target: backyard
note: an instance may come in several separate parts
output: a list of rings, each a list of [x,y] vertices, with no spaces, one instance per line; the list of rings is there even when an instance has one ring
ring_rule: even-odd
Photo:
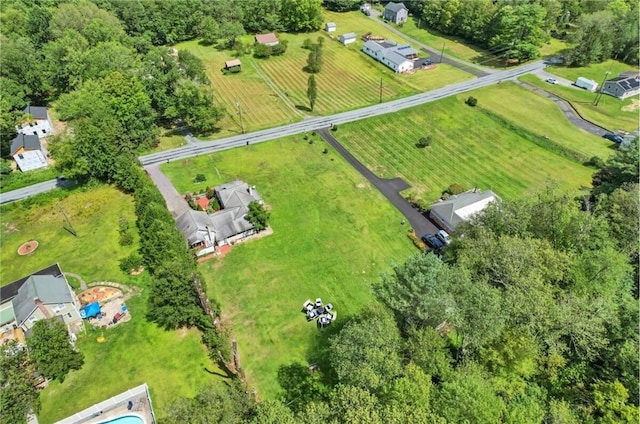
[[[261,398],[273,398],[278,394],[277,371],[280,366],[294,362],[308,363],[318,361],[318,347],[323,346],[332,329],[317,330],[315,323],[307,323],[300,311],[305,300],[320,297],[326,302],[332,302],[339,314],[336,326],[345,318],[362,311],[363,307],[374,300],[368,286],[378,279],[381,271],[389,270],[391,262],[401,262],[415,249],[406,235],[408,228],[399,212],[373,187],[317,136],[312,136],[313,145],[298,136],[163,165],[163,169],[181,193],[211,186],[238,178],[254,185],[271,209],[272,235],[235,246],[224,258],[201,263],[200,268],[207,279],[210,293],[221,301],[224,321],[229,322],[238,341],[241,357],[252,386],[257,385]],[[203,173],[208,181],[198,184],[192,183],[194,175]]]
[[[218,372],[200,341],[200,334],[194,330],[164,331],[146,320],[146,289],[149,277],[146,272],[137,276],[126,275],[119,268],[119,260],[135,251],[139,246],[132,198],[108,186],[101,185],[66,193],[51,193],[7,206],[2,207],[2,236],[0,240],[0,256],[2,267],[2,285],[57,262],[64,271],[76,273],[88,282],[110,281],[143,287],[143,294],[126,301],[133,319],[114,328],[98,332],[87,328],[87,333],[79,335],[77,345],[85,356],[85,363],[81,370],[72,372],[62,384],[54,382],[41,392],[42,408],[39,418],[41,423],[52,423],[145,381],[150,385],[157,416],[162,417],[169,403],[177,397],[193,395],[198,387],[213,378],[205,369]],[[132,246],[119,246],[118,223],[121,215],[128,220],[134,240]],[[37,240],[40,244],[34,252],[26,256],[18,256],[17,248],[27,240]],[[66,214],[78,238],[63,228],[66,224],[58,202]],[[76,290],[80,284],[75,278],[69,278],[70,283]],[[105,335],[106,343],[97,343],[96,337]]]
[[[298,121],[309,115],[306,91],[309,74],[303,71],[309,51],[301,47],[307,38],[315,42],[321,36],[324,41],[323,54],[324,64],[321,72],[316,75],[318,87],[318,99],[313,114],[325,115],[379,103],[381,82],[383,102],[470,79],[471,75],[445,65],[438,65],[435,69],[417,72],[410,75],[399,75],[361,52],[363,41],[359,38],[367,32],[390,38],[398,42],[407,42],[386,28],[358,12],[336,13],[324,11],[325,20],[337,23],[337,35],[327,34],[324,30],[303,34],[279,33],[279,39],[288,41],[288,49],[282,57],[273,56],[267,59],[255,59],[250,54],[239,57],[242,63],[242,73],[223,75],[224,62],[234,57],[232,51],[204,45],[195,40],[178,44],[176,48],[189,50],[203,60],[209,77],[220,102],[225,106],[227,114],[220,124],[221,130],[213,137],[221,137],[240,134],[242,127],[248,132]],[[356,32],[358,41],[348,46],[343,46],[338,40],[338,35],[347,32]],[[253,34],[241,37],[242,43],[253,44]],[[239,110],[242,114],[241,123]]]
[[[596,170],[582,165],[573,149],[607,158],[608,152],[604,141],[577,130],[564,118],[538,100],[535,94],[523,91],[514,104],[531,100],[542,105],[527,117],[533,122],[548,120],[544,127],[531,133],[531,124],[522,124],[523,119],[517,107],[507,108],[512,88],[493,87],[449,98],[404,111],[343,125],[336,134],[339,141],[381,178],[402,177],[413,186],[408,193],[418,202],[427,205],[437,200],[445,189],[453,183],[459,183],[468,188],[491,189],[506,199],[514,199],[535,192],[549,182],[554,182],[561,188],[577,192],[590,186],[591,176]],[[475,109],[464,104],[464,99],[471,93],[480,100]],[[416,147],[417,140],[428,135],[432,137],[431,145],[423,149]],[[577,139],[585,143],[595,143],[597,147],[578,147]]]

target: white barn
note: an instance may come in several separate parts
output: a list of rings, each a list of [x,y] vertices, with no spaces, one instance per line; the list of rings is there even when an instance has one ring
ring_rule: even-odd
[[[335,32],[337,28],[337,26],[335,23],[331,22],[327,23],[326,23],[325,27],[325,31],[328,32]]]
[[[370,40],[363,45],[363,52],[377,60],[396,72],[397,73],[401,73],[409,71],[414,68],[414,62],[400,53],[398,51],[399,46],[389,43],[380,43]]]
[[[339,39],[340,42],[345,45],[350,44],[356,42],[357,38],[356,34],[353,32],[349,33],[347,33],[340,36]]]

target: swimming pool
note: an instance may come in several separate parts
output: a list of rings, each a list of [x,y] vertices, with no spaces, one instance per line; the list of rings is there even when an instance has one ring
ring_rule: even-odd
[[[137,415],[125,415],[127,416],[122,416],[112,420],[108,421],[104,421],[99,424],[145,424],[145,423],[144,419]]]

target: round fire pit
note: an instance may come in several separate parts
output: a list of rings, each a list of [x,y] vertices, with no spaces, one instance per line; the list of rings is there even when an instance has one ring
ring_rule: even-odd
[[[36,240],[32,240],[22,244],[18,249],[17,253],[22,256],[31,254],[32,253],[36,250],[39,244]]]

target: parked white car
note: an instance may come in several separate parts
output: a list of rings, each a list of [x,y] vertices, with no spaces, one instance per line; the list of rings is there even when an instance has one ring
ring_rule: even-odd
[[[447,245],[451,243],[451,239],[448,233],[444,230],[440,230],[437,234],[437,236],[443,243]]]
[[[557,79],[553,78],[547,78],[546,81],[547,83],[554,84],[554,85],[558,84],[558,83]]]

